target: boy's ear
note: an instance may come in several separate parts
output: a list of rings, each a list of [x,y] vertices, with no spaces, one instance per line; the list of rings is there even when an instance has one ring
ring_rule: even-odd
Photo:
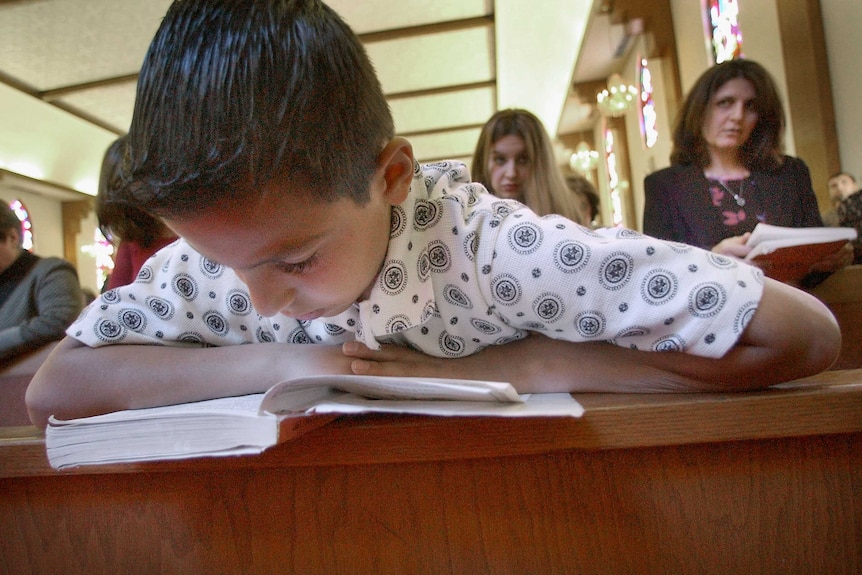
[[[401,204],[407,197],[413,177],[414,156],[410,142],[404,138],[396,137],[389,141],[378,157],[378,177],[382,179],[383,188],[382,192],[387,202],[393,205]]]

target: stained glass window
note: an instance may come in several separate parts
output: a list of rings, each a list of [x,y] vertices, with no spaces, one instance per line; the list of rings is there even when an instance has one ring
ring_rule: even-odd
[[[23,248],[29,251],[31,251],[33,247],[33,229],[28,210],[20,200],[15,200],[8,204],[22,223],[23,243]]]
[[[641,134],[646,148],[652,148],[656,143],[658,136],[656,125],[657,119],[653,97],[653,86],[651,73],[649,69],[647,60],[644,58],[640,58],[638,64],[638,71],[639,114]]]
[[[614,132],[610,129],[606,127],[604,131],[605,155],[605,160],[608,172],[608,184],[611,203],[611,211],[612,227],[623,227],[623,212],[620,181],[617,163],[617,154],[615,149]]]
[[[114,246],[104,236],[98,226],[94,232],[93,243],[82,246],[81,251],[89,255],[95,259],[96,269],[96,285],[103,286],[114,267],[113,257],[114,253]]]
[[[709,26],[709,40],[712,47],[713,61],[717,63],[742,57],[742,35],[738,21],[739,9],[739,0],[706,0],[707,19]]]

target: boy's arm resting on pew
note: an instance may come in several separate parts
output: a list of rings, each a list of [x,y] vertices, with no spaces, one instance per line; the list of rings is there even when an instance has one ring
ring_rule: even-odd
[[[314,374],[350,374],[350,361],[336,345],[265,343],[216,347],[176,347],[156,345],[111,345],[95,348],[89,347],[74,339],[67,337],[61,341],[36,374],[26,392],[26,403],[32,421],[37,427],[44,428],[50,414],[65,419],[87,416],[119,410],[183,403],[213,398],[265,392],[269,387],[288,378]]]
[[[405,348],[386,346],[376,353],[353,341],[342,346],[273,343],[204,348],[133,345],[113,345],[92,349],[68,337],[61,342],[38,372],[27,392],[27,403],[34,425],[45,427],[49,414],[70,418],[115,410],[194,401],[208,398],[262,392],[281,380],[305,374],[351,373],[398,376],[453,377],[510,381],[521,393],[563,391],[600,392],[654,392],[727,391],[755,389],[821,372],[834,362],[840,349],[840,331],[832,315],[818,299],[784,284],[767,280],[760,307],[735,347],[722,358],[707,358],[681,353],[636,351],[605,343],[574,343],[536,336],[501,346],[492,346],[475,355],[460,359],[437,359]]]
[[[473,356],[442,362],[406,348],[386,346],[381,351],[373,351],[356,342],[345,344],[345,352],[357,359],[352,366],[353,372],[374,375],[405,376],[419,372],[427,376],[452,377],[453,369],[458,377],[509,381],[521,392],[712,392],[753,390],[819,373],[834,363],[841,349],[841,334],[836,321],[824,304],[811,295],[782,283],[767,279],[758,310],[736,345],[720,359],[708,358],[677,352],[637,351],[602,342],[574,343],[537,336],[503,346],[492,346]]]

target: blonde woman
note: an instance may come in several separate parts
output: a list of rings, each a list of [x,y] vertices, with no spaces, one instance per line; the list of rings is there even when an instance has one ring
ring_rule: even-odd
[[[488,120],[482,129],[473,158],[471,174],[473,181],[483,184],[490,192],[502,198],[519,200],[540,215],[559,214],[579,223],[585,223],[579,207],[577,195],[570,190],[560,169],[556,164],[551,140],[541,121],[532,113],[523,109],[506,109],[497,112]]]

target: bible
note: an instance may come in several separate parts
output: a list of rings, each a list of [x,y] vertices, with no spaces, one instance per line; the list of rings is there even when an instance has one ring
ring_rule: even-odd
[[[745,257],[745,261],[761,268],[766,276],[784,282],[795,282],[800,280],[810,272],[812,266],[840,250],[847,242],[857,238],[857,233],[853,228],[825,227],[790,228],[758,223],[747,242],[754,249]]]
[[[56,469],[85,465],[257,454],[279,443],[293,439],[344,414],[378,412],[444,416],[488,416],[511,417],[538,416],[581,416],[584,410],[568,393],[519,395],[511,385],[503,382],[409,377],[405,378],[349,375],[320,375],[296,378],[276,384],[265,393],[215,399],[160,407],[126,410],[70,420],[50,418],[46,431],[46,446],[49,463]]]

